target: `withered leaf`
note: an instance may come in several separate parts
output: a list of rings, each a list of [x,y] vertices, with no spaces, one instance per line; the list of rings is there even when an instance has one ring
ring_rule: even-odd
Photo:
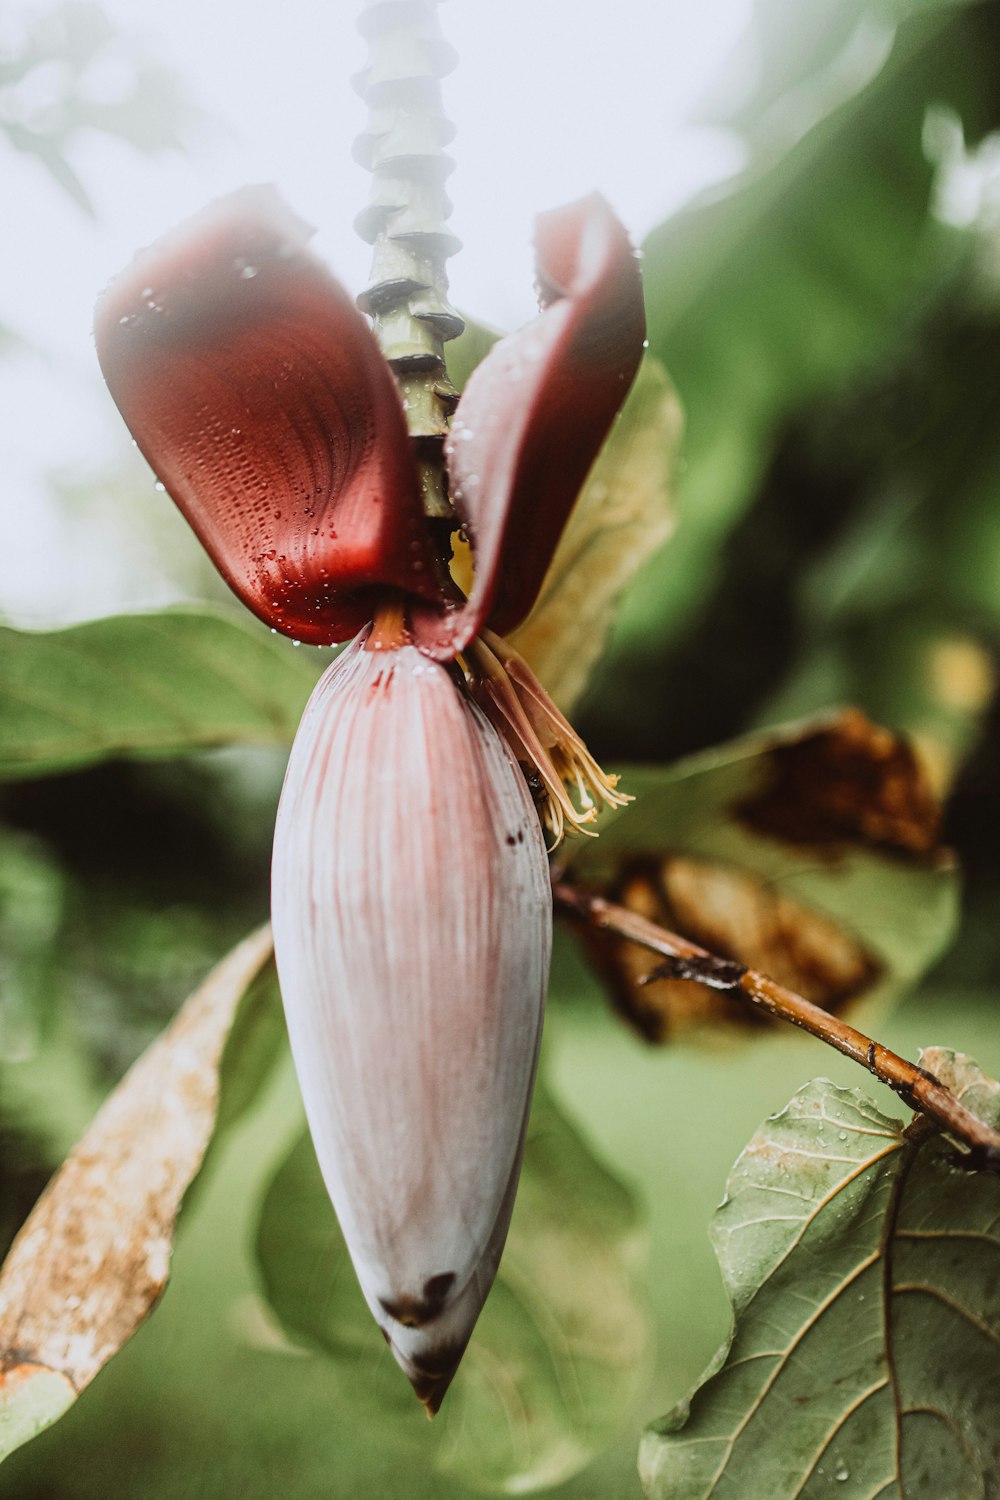
[[[622,785],[636,796],[635,804],[606,819],[601,839],[565,845],[565,859],[573,873],[643,915],[726,958],[762,971],[829,1010],[903,987],[933,959],[951,933],[957,890],[951,860],[938,844],[939,812],[922,770],[907,743],[850,709],[699,755],[670,768],[625,770]],[[649,1039],[658,1040],[684,1022],[746,1021],[748,1009],[727,993],[672,979],[642,984],[655,965],[648,953],[607,933],[587,934],[591,951],[621,1011]]]
[[[879,973],[879,962],[852,936],[820,912],[812,910],[744,869],[680,857],[669,857],[660,864],[637,869],[626,875],[615,897],[625,905],[650,920],[740,964],[759,970],[833,1012],[874,983]],[[655,965],[646,949],[606,931],[595,931],[588,939],[594,959],[607,977],[612,995],[623,1015],[649,1040],[660,1041],[679,1026],[721,1020],[754,1025],[765,1022],[762,1016],[725,992],[699,983],[669,979],[646,982]]]
[[[567,712],[581,693],[603,649],[619,599],[641,565],[662,545],[674,529],[673,476],[682,428],[682,412],[674,389],[661,363],[647,355],[619,417],[585,483],[557,549],[538,600],[529,618],[511,637],[512,644],[526,658],[560,707]]]
[[[914,855],[935,849],[940,833],[940,810],[928,780],[909,743],[873,722],[857,709],[845,709],[798,740],[775,744],[770,752],[769,781],[738,809],[738,815],[754,830],[795,844],[815,846],[832,854],[843,840]]]
[[[87,1132],[50,1182],[15,1241],[0,1273],[0,1460],[56,1420],[136,1330],[159,1299],[167,1281],[176,1222],[187,1190],[201,1166],[216,1124],[220,1098],[220,1067],[241,1002],[271,955],[270,929],[266,926],[250,935],[223,959],[107,1099]]]

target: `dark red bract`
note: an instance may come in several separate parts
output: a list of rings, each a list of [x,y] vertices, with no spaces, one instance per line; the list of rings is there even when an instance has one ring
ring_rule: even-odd
[[[533,323],[495,347],[472,376],[446,447],[453,502],[473,544],[477,578],[468,602],[456,605],[454,588],[442,570],[426,520],[398,388],[365,319],[321,262],[306,249],[309,231],[269,188],[234,193],[141,253],[101,297],[96,314],[97,351],[109,388],[139,447],[234,591],[268,625],[299,640],[325,645],[346,639],[368,622],[390,590],[406,595],[413,638],[429,655],[450,659],[485,625],[506,632],[526,616],[537,596],[564,522],[639,364],[645,334],[639,263],[619,222],[599,195],[542,216],[538,226],[538,279],[545,309]]]

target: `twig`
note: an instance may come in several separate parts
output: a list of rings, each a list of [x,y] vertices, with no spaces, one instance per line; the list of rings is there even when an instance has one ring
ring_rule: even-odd
[[[691,980],[727,992],[772,1015],[801,1028],[863,1066],[898,1095],[909,1108],[926,1115],[969,1148],[975,1166],[1000,1172],[1000,1135],[972,1114],[937,1077],[898,1055],[850,1025],[763,974],[715,954],[617,904],[557,878],[552,887],[556,908],[598,929],[613,932],[661,956],[665,961],[647,977]]]

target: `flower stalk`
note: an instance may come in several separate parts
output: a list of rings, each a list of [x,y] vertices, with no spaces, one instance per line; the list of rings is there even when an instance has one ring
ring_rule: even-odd
[[[464,322],[448,302],[447,260],[460,246],[446,224],[452,208],[444,186],[454,164],[443,150],[455,133],[442,108],[440,81],[454,66],[455,54],[441,35],[437,20],[437,0],[368,0],[359,23],[369,49],[368,63],[354,83],[369,109],[368,125],[355,144],[355,158],[373,174],[370,202],[355,222],[359,235],[373,247],[370,282],[358,298],[359,308],[371,316],[376,339],[394,372],[402,394],[408,430],[414,441],[426,516],[441,521],[446,538],[458,524],[450,503],[442,447],[459,396],[448,378],[443,345],[463,332]]]

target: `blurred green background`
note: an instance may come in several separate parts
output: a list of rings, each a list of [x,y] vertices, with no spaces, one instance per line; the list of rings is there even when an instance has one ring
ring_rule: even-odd
[[[674,537],[638,578],[578,716],[580,728],[604,763],[660,762],[831,704],[850,703],[913,737],[946,804],[946,834],[966,872],[962,924],[954,948],[880,1026],[879,1038],[909,1056],[928,1043],[957,1047],[1000,1071],[1000,718],[995,699],[1000,632],[1000,6],[956,0],[757,0],[752,41],[762,66],[738,112],[718,100],[712,118],[746,141],[746,170],[656,229],[643,246],[652,349],[673,375],[687,420]],[[245,748],[109,764],[0,786],[0,1250],[6,1247],[50,1174],[110,1087],[222,952],[266,913],[270,832],[284,752]],[[158,1312],[59,1424],[0,1468],[0,1495],[11,1500],[97,1500],[106,1497],[464,1497],[476,1491],[422,1460],[423,1427],[344,1390],[370,1378],[291,1347],[263,1302],[254,1246],[260,1196],[301,1126],[285,1060],[213,1157],[180,1231],[173,1280]],[[635,1453],[641,1426],[684,1395],[724,1335],[728,1315],[705,1230],[733,1159],[762,1118],[812,1075],[865,1086],[856,1070],[799,1035],[699,1037],[652,1050],[621,1028],[568,936],[559,941],[545,1047],[550,1092],[610,1174],[635,1192],[650,1232],[649,1286],[656,1353],[639,1399],[602,1456],[558,1489],[568,1500],[636,1496]],[[112,528],[140,478],[133,466],[120,477],[120,497],[65,496]],[[14,147],[40,153],[65,190],[82,191],[59,167],[64,140],[24,145],[0,116]],[[230,607],[205,571],[190,586]]]

